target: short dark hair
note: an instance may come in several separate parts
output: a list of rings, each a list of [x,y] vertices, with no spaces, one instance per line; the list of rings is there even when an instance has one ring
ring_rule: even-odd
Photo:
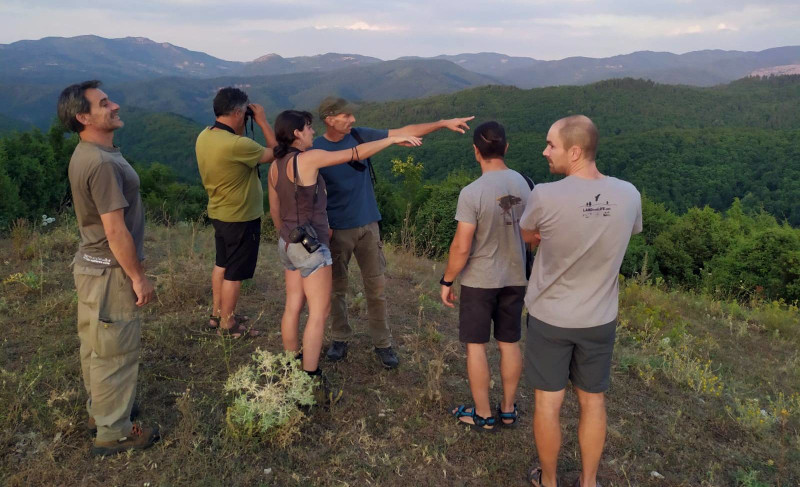
[[[307,125],[311,125],[313,119],[313,115],[307,111],[287,110],[280,113],[276,118],[274,127],[275,135],[278,144],[274,150],[275,157],[278,158],[285,156],[295,139],[294,131],[298,130],[302,131]]]
[[[598,131],[596,126],[591,119],[583,115],[574,115],[560,119],[556,122],[559,126],[559,135],[563,142],[566,150],[574,146],[578,146],[582,149],[583,155],[586,159],[594,160],[596,156],[598,143]]]
[[[82,113],[89,113],[91,110],[90,102],[85,98],[85,92],[89,89],[97,89],[102,83],[98,80],[89,80],[81,83],[71,85],[65,88],[60,94],[57,105],[57,113],[60,120],[65,127],[70,131],[78,133],[82,132],[85,127],[82,123],[77,120],[76,115]]]
[[[473,137],[473,143],[483,158],[504,158],[506,150],[507,142],[504,127],[496,121],[490,121],[482,124],[475,129]]]
[[[225,87],[218,91],[213,101],[213,108],[215,117],[218,117],[230,114],[248,104],[249,98],[245,92],[235,87]]]

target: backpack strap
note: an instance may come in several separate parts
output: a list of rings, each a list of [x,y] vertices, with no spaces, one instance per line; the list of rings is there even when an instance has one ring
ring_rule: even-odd
[[[535,258],[534,253],[526,243],[525,248],[526,250],[525,261],[526,279],[529,279],[532,272],[532,268],[534,259]],[[525,175],[520,173],[525,180],[531,190],[533,190],[534,186],[533,180],[529,177]]]
[[[365,161],[366,165],[360,161],[353,161],[349,164],[356,169],[362,172],[364,164],[369,169],[371,180],[374,187],[377,182],[375,172],[373,166],[371,162],[371,158],[367,158]],[[365,143],[364,139],[359,134],[355,127],[352,127],[350,133],[351,135],[356,141],[359,145]],[[362,167],[356,167],[355,164],[358,164]]]

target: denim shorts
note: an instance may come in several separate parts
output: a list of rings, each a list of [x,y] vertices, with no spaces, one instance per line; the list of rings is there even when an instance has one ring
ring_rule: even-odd
[[[308,277],[317,270],[326,266],[332,265],[332,261],[330,249],[327,245],[323,244],[313,253],[308,252],[301,243],[291,243],[287,246],[283,238],[279,238],[278,245],[279,258],[285,269],[292,271],[299,270],[303,278]]]

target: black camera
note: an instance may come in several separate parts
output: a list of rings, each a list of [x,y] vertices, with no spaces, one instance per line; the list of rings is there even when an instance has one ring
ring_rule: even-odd
[[[245,123],[254,118],[254,113],[251,107],[248,106],[246,109],[245,114]]]
[[[312,253],[319,249],[320,245],[317,234],[313,227],[309,224],[304,224],[295,228],[289,235],[289,239],[290,243],[301,243],[308,253]]]

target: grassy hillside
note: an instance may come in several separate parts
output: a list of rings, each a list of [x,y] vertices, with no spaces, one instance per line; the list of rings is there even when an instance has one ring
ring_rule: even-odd
[[[143,421],[160,423],[164,439],[149,451],[100,460],[87,458],[91,440],[83,429],[86,419],[75,328],[76,298],[68,265],[77,243],[73,220],[39,233],[19,226],[9,239],[0,240],[0,325],[5,331],[0,354],[0,483],[7,485],[388,485],[524,485],[525,470],[536,458],[531,436],[532,398],[529,388],[520,389],[521,427],[484,436],[459,425],[446,411],[450,405],[469,401],[463,349],[457,341],[457,314],[438,305],[437,290],[443,264],[413,257],[399,249],[388,250],[389,315],[402,365],[396,371],[381,370],[365,332],[367,311],[359,288],[354,285],[352,319],[357,331],[349,358],[339,365],[326,367],[335,382],[344,387],[345,397],[330,411],[315,409],[295,429],[289,445],[236,440],[225,427],[225,412],[232,399],[222,391],[225,380],[257,348],[280,351],[279,322],[283,304],[282,277],[273,242],[264,241],[255,278],[245,284],[241,305],[265,334],[253,341],[228,341],[202,330],[210,297],[208,282],[214,251],[211,229],[192,226],[148,227],[146,246],[148,274],[157,282],[158,300],[144,311],[143,347],[138,394]],[[600,475],[606,486],[792,486],[800,483],[800,314],[796,307],[757,301],[742,305],[642,284],[633,279],[623,283],[620,320],[609,395],[609,435]],[[572,482],[579,468],[575,398],[570,391],[565,410],[561,481]],[[500,389],[496,378],[491,394],[497,400]],[[356,267],[351,270],[353,284],[360,282]],[[497,375],[497,353],[490,356]]]

